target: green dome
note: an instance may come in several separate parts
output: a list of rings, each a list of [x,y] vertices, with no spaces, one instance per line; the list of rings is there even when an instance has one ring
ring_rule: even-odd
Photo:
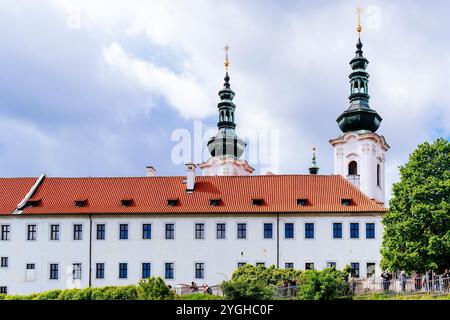
[[[356,56],[349,62],[353,71],[350,75],[350,97],[349,95],[350,104],[349,108],[340,115],[337,120],[340,129],[345,133],[351,131],[367,131],[376,132],[381,123],[382,119],[376,111],[370,108],[369,103],[368,84],[370,75],[366,71],[369,62],[363,55],[361,40],[358,37]]]

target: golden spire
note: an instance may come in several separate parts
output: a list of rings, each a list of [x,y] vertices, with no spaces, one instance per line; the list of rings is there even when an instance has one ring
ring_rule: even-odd
[[[356,10],[356,12],[358,16],[358,22],[357,31],[360,37],[361,31],[362,33],[361,19],[361,15],[363,11],[363,10],[359,5]]]
[[[228,68],[230,63],[228,55],[228,50],[229,52],[230,47],[227,43],[224,48],[226,54],[225,55],[225,59],[224,63],[226,71],[227,72],[228,72]]]

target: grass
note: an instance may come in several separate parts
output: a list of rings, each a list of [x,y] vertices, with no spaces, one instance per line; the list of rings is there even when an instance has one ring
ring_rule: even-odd
[[[354,297],[354,300],[450,300],[450,294],[441,295],[423,294],[396,295],[389,294],[375,293],[376,294],[362,295],[358,295]]]

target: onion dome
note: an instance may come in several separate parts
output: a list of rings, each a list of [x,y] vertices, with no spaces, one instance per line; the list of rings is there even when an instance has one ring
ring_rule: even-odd
[[[362,49],[363,45],[359,36],[356,48],[357,46],[356,56],[349,62],[353,71],[349,76],[350,80],[350,97],[349,95],[350,104],[349,108],[340,115],[337,120],[340,129],[345,133],[351,131],[367,131],[376,132],[381,123],[382,119],[376,111],[370,108],[369,103],[368,84],[370,75],[366,71],[369,62],[363,55]]]
[[[235,122],[235,110],[236,106],[233,101],[235,93],[230,87],[230,78],[228,72],[229,63],[228,56],[228,46],[225,49],[227,53],[225,61],[226,74],[224,79],[225,81],[223,87],[219,92],[220,102],[218,103],[219,119],[217,126],[219,130],[216,136],[210,138],[207,144],[209,152],[213,156],[232,156],[238,158],[242,155],[246,146],[245,141],[238,137],[235,132],[236,123]]]

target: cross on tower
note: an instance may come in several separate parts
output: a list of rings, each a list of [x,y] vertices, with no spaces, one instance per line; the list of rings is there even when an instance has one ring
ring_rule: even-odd
[[[225,60],[224,64],[226,69],[226,72],[228,72],[228,68],[230,63],[229,61],[228,52],[230,48],[230,47],[227,43],[224,48],[225,54]]]

